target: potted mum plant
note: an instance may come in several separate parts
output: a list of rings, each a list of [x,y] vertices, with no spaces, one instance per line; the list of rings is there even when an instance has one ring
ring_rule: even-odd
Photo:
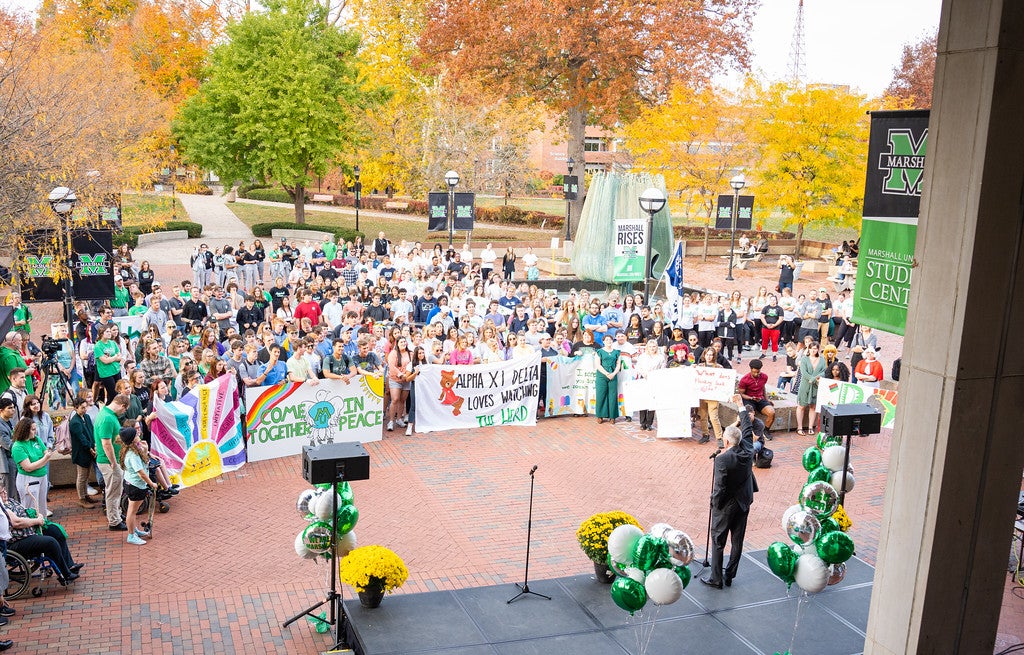
[[[598,580],[609,584],[614,581],[615,575],[609,566],[607,544],[609,535],[618,526],[628,524],[641,527],[637,520],[632,516],[624,512],[618,511],[612,511],[595,514],[583,521],[577,531],[576,536],[585,555],[594,563],[595,573]]]
[[[388,548],[377,545],[370,545],[354,549],[342,559],[339,565],[339,575],[341,580],[355,589],[359,595],[361,606],[368,608],[375,608],[379,606],[385,593],[390,592],[404,584],[408,577],[408,570],[400,557]]]

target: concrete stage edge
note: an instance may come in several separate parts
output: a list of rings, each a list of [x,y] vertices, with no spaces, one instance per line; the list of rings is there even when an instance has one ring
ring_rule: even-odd
[[[733,586],[720,591],[702,585],[696,578],[701,567],[698,561],[691,565],[694,577],[680,601],[657,609],[650,603],[634,619],[611,602],[610,585],[597,582],[592,574],[529,582],[531,590],[553,597],[550,601],[530,595],[506,604],[519,590],[512,584],[386,597],[378,609],[364,610],[357,600],[345,599],[349,645],[360,655],[526,655],[530,654],[587,655],[621,655],[638,653],[637,635],[643,613],[651,636],[646,651],[650,655],[686,653],[761,653],[772,655],[775,651],[824,655],[850,655],[863,652],[874,568],[854,557],[847,563],[846,579],[820,593],[806,596],[795,584],[787,594],[786,585],[768,570],[764,550],[745,554]]]

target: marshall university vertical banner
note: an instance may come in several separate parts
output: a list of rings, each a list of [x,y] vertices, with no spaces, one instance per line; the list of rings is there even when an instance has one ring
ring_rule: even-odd
[[[892,333],[904,335],[928,133],[929,110],[925,110],[872,112],[864,206],[853,311],[853,321]]]

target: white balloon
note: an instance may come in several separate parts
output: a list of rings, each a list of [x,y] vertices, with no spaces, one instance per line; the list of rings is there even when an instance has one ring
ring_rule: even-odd
[[[344,557],[357,547],[357,538],[354,529],[337,539],[337,553],[338,557]]]
[[[679,576],[672,570],[665,568],[660,568],[652,571],[647,575],[644,585],[649,599],[657,605],[668,605],[677,601],[683,593],[683,584]]]
[[[831,482],[832,486],[838,491],[842,492],[841,486],[843,482],[842,478],[843,474],[842,470],[832,473]],[[851,470],[847,468],[847,473],[845,491],[848,493],[852,491],[855,485],[855,481],[854,476]]]
[[[332,497],[332,492],[328,491],[320,494],[316,500],[314,512],[318,519],[325,521],[330,521],[332,517],[333,504]],[[344,505],[339,496],[337,499],[337,506],[339,509]]]
[[[625,575],[639,583],[644,584],[645,582],[646,575],[644,571],[636,567],[626,567],[624,570]]]
[[[803,511],[803,507],[799,504],[796,504],[789,507],[784,513],[782,517],[782,528],[784,532],[787,532],[787,528],[789,520],[793,513],[799,511]]]
[[[648,533],[653,536],[659,538],[665,538],[667,532],[671,531],[673,528],[669,524],[663,523],[656,523],[649,529]]]
[[[799,557],[797,564],[795,577],[797,585],[807,593],[818,593],[826,587],[830,574],[830,568],[817,555],[806,553]]]
[[[306,548],[303,542],[303,534],[301,531],[297,536],[295,542],[295,551],[298,556],[304,559],[315,559],[318,555],[310,551]]]
[[[632,562],[633,552],[638,541],[643,535],[642,531],[639,527],[629,524],[617,526],[610,534],[608,538],[608,550],[611,557],[615,562],[622,563]]]
[[[842,471],[846,454],[846,450],[845,446],[836,445],[825,448],[822,454],[822,465],[832,471]]]

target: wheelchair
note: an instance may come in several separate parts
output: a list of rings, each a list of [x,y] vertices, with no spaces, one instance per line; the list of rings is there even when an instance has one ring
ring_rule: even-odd
[[[42,555],[35,557],[30,561],[18,552],[8,549],[6,557],[6,562],[9,578],[9,584],[3,595],[6,600],[13,600],[22,597],[26,592],[30,592],[33,597],[41,597],[44,592],[41,585],[31,586],[33,578],[37,578],[40,582],[57,574],[57,567],[49,557]]]

